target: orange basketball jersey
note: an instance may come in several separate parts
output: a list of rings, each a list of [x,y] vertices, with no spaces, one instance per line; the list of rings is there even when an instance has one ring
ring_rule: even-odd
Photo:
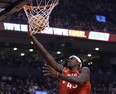
[[[60,78],[59,92],[61,94],[90,94],[91,85],[89,81],[84,84],[83,86],[79,86],[79,85],[68,82],[61,79]],[[73,76],[78,77],[79,75],[79,71],[77,70],[71,70],[67,68],[64,68],[62,72],[64,74],[68,76]]]

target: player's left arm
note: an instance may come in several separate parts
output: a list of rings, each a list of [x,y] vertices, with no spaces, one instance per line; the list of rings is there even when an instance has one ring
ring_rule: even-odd
[[[51,76],[60,78],[64,80],[75,84],[82,85],[88,81],[90,80],[90,71],[88,67],[84,67],[82,68],[79,76],[78,77],[70,76],[64,75],[66,74],[59,73],[49,66],[47,64],[44,68],[45,75],[51,75]]]
[[[90,81],[90,71],[88,67],[82,67],[80,73],[80,74],[77,78],[75,82],[78,83],[78,81],[80,85],[82,85],[88,81]]]

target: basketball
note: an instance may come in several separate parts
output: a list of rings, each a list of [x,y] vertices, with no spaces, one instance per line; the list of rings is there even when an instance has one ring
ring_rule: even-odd
[[[45,17],[44,17],[40,15],[36,15],[32,16],[29,20],[30,27],[31,31],[35,31],[33,32],[37,31],[35,32],[40,32],[44,30],[46,26],[46,22]]]

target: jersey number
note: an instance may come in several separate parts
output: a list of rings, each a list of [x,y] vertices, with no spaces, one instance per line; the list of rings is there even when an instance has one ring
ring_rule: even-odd
[[[72,88],[77,88],[78,85],[74,84],[76,85],[72,85],[72,84],[68,82],[67,85],[67,87],[71,89]]]

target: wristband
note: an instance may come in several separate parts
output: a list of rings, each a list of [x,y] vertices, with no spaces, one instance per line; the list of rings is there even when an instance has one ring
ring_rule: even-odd
[[[59,72],[57,72],[56,77],[60,76],[59,75]]]

